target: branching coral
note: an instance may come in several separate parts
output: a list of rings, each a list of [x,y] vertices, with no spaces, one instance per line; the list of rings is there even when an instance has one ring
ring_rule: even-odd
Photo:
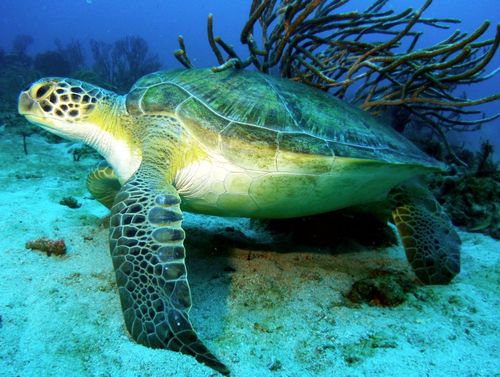
[[[450,129],[465,130],[477,129],[481,124],[498,118],[500,113],[488,118],[478,116],[481,112],[464,108],[500,99],[500,93],[477,99],[456,96],[453,92],[458,85],[477,83],[491,78],[498,70],[486,74],[485,69],[497,50],[500,40],[500,25],[497,26],[495,39],[478,40],[489,28],[489,21],[485,22],[471,34],[456,31],[444,40],[430,47],[417,48],[422,32],[415,30],[417,25],[443,29],[460,22],[456,19],[438,18],[423,18],[423,14],[433,0],[427,0],[419,10],[408,9],[399,13],[384,9],[389,0],[376,0],[364,11],[338,11],[351,0],[252,0],[248,21],[240,33],[240,41],[248,47],[249,57],[245,59],[240,58],[231,46],[219,37],[214,35],[212,14],[208,18],[207,32],[209,43],[219,63],[213,70],[218,71],[230,68],[242,68],[252,64],[263,73],[276,68],[281,76],[306,83],[324,90],[330,90],[335,95],[342,98],[347,97],[362,108],[377,113],[395,106],[402,107],[413,117],[419,118],[432,128],[446,143],[445,132]],[[180,38],[180,49],[174,54],[184,66],[191,67],[182,38]],[[260,32],[260,42],[253,36]],[[471,115],[477,117],[471,120],[463,118]]]

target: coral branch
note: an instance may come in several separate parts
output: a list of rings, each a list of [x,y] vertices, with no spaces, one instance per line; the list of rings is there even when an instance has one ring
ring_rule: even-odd
[[[180,48],[181,49],[174,51],[174,55],[180,63],[184,65],[187,68],[192,68],[193,66],[190,61],[188,57],[182,34],[178,36],[178,41]]]
[[[214,15],[210,14],[208,15],[207,30],[209,44],[216,57],[219,64],[224,64],[224,60],[216,44],[214,39],[213,28],[213,16]]]

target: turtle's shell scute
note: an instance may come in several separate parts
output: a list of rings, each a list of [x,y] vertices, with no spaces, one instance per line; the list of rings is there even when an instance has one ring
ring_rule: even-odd
[[[201,103],[198,99],[191,97],[183,103],[177,108],[177,115],[179,118],[199,140],[203,140],[204,143],[211,148],[217,148],[219,141],[219,135],[222,131],[230,122],[229,120],[222,117],[214,112],[206,106]]]
[[[285,152],[318,159],[341,157],[378,161],[388,163],[439,167],[438,163],[423,153],[404,137],[368,114],[322,91],[285,79],[281,79],[255,72],[230,70],[214,73],[208,69],[189,69],[154,73],[143,77],[133,87],[127,98],[127,108],[130,114],[167,114],[177,116],[193,135],[210,149],[217,150],[231,159],[248,164],[248,168],[271,169],[280,163],[280,158],[290,160],[290,155],[285,156]],[[314,166],[325,166],[323,162]],[[284,166],[289,163],[283,160]]]
[[[228,156],[230,160],[237,162],[241,166],[248,169],[266,170],[267,171],[277,170],[275,156],[278,149],[278,132],[272,129],[260,127],[252,127],[251,131],[246,123],[232,122],[221,134],[221,150],[224,156]]]
[[[185,100],[190,97],[187,93],[176,85],[168,84],[160,84],[144,88],[140,87],[133,88],[127,96],[126,103],[127,111],[131,114],[137,115],[143,113],[149,114],[166,113],[170,113],[175,112],[176,107]]]

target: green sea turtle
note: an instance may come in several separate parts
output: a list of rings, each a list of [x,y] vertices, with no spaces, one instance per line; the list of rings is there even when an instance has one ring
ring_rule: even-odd
[[[189,354],[223,374],[229,374],[228,369],[200,341],[189,320],[191,297],[185,264],[184,233],[182,226],[182,210],[214,215],[260,218],[286,218],[303,216],[372,203],[383,203],[390,209],[410,263],[419,280],[429,284],[447,284],[460,270],[460,239],[442,209],[424,187],[413,182],[416,176],[443,169],[441,164],[427,156],[402,136],[369,115],[323,92],[298,83],[254,72],[227,70],[216,74],[205,68],[153,73],[140,78],[127,95],[120,95],[77,80],[65,78],[45,78],[34,83],[20,94],[18,111],[30,121],[62,137],[82,141],[96,149],[106,159],[88,177],[87,186],[96,199],[111,209],[110,228],[110,246],[126,327],[134,339],[146,346],[176,350]]]

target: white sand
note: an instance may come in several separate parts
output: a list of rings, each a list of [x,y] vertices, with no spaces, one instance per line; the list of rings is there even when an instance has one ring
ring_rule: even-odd
[[[384,266],[407,271],[404,253],[400,246],[381,249],[351,249],[339,254],[285,250],[266,252],[257,246],[243,249],[215,250],[210,238],[228,225],[254,239],[267,236],[251,231],[246,220],[218,219],[188,214],[185,222],[188,238],[188,265],[193,297],[192,320],[202,339],[230,367],[233,376],[496,376],[500,376],[499,242],[478,234],[463,233],[462,271],[449,286],[419,287],[403,305],[393,308],[350,305],[344,297],[353,282],[367,276],[370,270]],[[96,161],[89,158],[74,163],[67,144],[49,144],[37,135],[28,139],[30,155],[23,154],[21,137],[12,135],[7,129],[0,136],[0,208],[1,220],[0,317],[0,376],[212,376],[216,373],[187,356],[164,350],[152,350],[135,343],[126,335],[107,244],[107,230],[99,224],[106,211],[85,190],[85,176]],[[25,242],[42,237],[64,238],[69,248],[67,256],[57,257],[25,249]],[[72,195],[83,204],[80,209],[71,209],[58,203],[61,198]],[[228,267],[234,268],[235,272],[223,271]]]

